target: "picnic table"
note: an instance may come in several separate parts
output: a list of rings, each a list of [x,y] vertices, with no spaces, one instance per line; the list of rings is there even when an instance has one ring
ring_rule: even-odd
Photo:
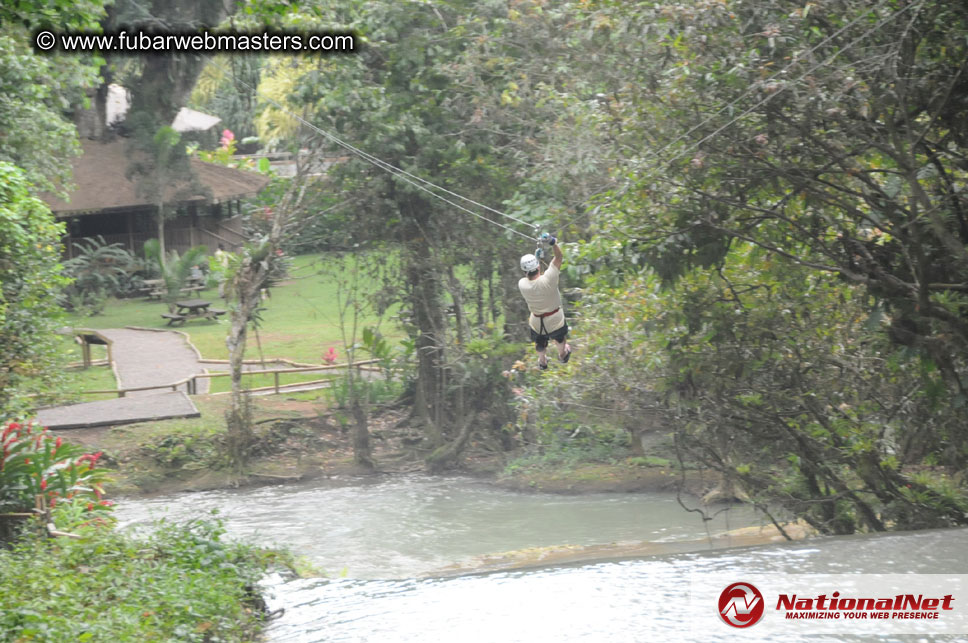
[[[173,302],[177,308],[177,312],[173,313],[164,313],[160,316],[168,320],[167,325],[183,324],[188,320],[201,318],[214,320],[227,312],[223,309],[211,308],[211,301],[200,299],[189,299]]]
[[[144,287],[147,291],[146,296],[150,299],[161,299],[166,293],[164,280],[160,279],[143,280]],[[197,293],[205,289],[205,285],[195,280],[188,279],[185,286],[180,289],[182,294],[192,294]]]
[[[147,279],[142,282],[143,291],[149,299],[160,299],[164,292],[163,290],[165,283],[163,279]]]

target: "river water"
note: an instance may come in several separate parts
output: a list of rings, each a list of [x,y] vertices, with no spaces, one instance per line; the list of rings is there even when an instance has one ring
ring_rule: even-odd
[[[116,514],[122,527],[144,525],[157,518],[180,520],[205,516],[217,509],[231,537],[292,549],[325,571],[329,578],[291,579],[274,574],[264,582],[271,609],[284,608],[284,615],[270,624],[266,635],[271,642],[374,641],[574,641],[731,640],[732,633],[691,632],[681,610],[668,608],[682,602],[694,580],[719,574],[968,573],[968,529],[815,540],[807,542],[700,551],[488,573],[440,574],[442,568],[486,554],[554,545],[592,545],[622,541],[680,542],[702,540],[708,533],[760,523],[748,508],[735,507],[704,524],[698,515],[684,511],[670,494],[606,494],[563,496],[509,492],[466,478],[396,478],[365,481],[312,481],[301,484],[163,496],[119,504]],[[783,640],[847,640],[843,638],[787,637]]]

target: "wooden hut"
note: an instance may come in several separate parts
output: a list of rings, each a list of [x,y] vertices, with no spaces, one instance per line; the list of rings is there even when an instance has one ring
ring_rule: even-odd
[[[140,252],[146,240],[157,237],[156,207],[138,192],[137,180],[127,177],[129,161],[126,156],[124,139],[117,138],[108,142],[87,139],[80,141],[84,153],[73,160],[73,177],[76,187],[66,201],[49,194],[40,195],[57,217],[67,223],[68,233],[64,241],[67,258],[74,256],[76,243],[80,240],[100,235],[109,243],[118,242],[133,252]],[[240,200],[254,195],[270,181],[265,175],[204,162],[194,158],[190,162],[196,178],[194,190],[185,185],[172,185],[165,205],[176,214],[165,222],[165,247],[183,252],[190,247],[203,244],[214,250],[221,244],[227,251],[236,248],[245,240],[241,225]]]

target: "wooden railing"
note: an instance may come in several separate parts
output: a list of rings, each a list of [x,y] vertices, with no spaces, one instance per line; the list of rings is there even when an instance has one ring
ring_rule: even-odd
[[[329,380],[315,380],[307,382],[298,382],[290,384],[280,384],[279,374],[335,370],[351,367],[367,371],[366,366],[379,362],[376,358],[352,363],[329,365],[315,365],[281,369],[257,370],[242,371],[242,376],[273,374],[274,382],[273,386],[254,389],[246,389],[247,392],[259,392],[273,389],[277,395],[284,388],[295,386],[309,386],[323,383]],[[120,397],[126,397],[127,393],[169,388],[174,392],[181,386],[185,386],[188,394],[193,395],[197,394],[197,380],[225,377],[231,377],[231,372],[220,372],[216,373],[203,373],[192,375],[176,382],[167,384],[109,390],[101,390],[83,391],[82,394],[116,394]]]

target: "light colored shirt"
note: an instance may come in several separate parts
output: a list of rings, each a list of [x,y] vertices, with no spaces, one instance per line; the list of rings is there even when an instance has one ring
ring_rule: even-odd
[[[521,278],[518,283],[519,289],[527,304],[532,314],[529,318],[529,324],[532,329],[540,333],[542,319],[536,316],[557,309],[556,313],[543,318],[545,333],[549,333],[562,327],[565,323],[565,317],[561,305],[561,298],[558,290],[559,270],[553,263],[543,274],[533,280],[529,280],[526,276]]]

